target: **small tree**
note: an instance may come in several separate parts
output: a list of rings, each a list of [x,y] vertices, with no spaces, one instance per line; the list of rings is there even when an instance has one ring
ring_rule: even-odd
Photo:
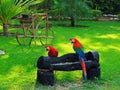
[[[29,5],[30,7],[30,5],[38,3],[42,1],[43,0],[23,0],[25,1],[21,0],[0,0],[0,19],[3,25],[3,34],[4,36],[8,36],[9,32],[8,31],[8,24],[12,17],[13,17],[22,12],[23,10],[28,8]]]
[[[55,7],[59,15],[63,16],[64,17],[70,17],[71,25],[72,26],[74,27],[75,25],[75,20],[80,18],[83,17],[87,16],[89,14],[90,10],[91,9],[87,6],[86,1],[87,0],[54,0],[55,4]]]
[[[102,11],[100,10],[92,10],[92,13],[95,20],[99,20],[97,19],[100,18],[102,15]]]

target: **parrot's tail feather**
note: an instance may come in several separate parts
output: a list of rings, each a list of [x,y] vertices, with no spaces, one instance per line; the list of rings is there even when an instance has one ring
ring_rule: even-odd
[[[84,80],[87,80],[87,72],[85,62],[84,60],[81,60],[81,64],[83,72],[84,78]]]
[[[87,75],[84,75],[84,80],[87,80]]]

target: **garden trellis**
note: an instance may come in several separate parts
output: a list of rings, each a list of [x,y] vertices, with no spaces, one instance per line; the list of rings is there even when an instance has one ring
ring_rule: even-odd
[[[43,13],[31,14],[30,16],[26,15],[23,15],[23,16],[19,18],[21,24],[22,30],[17,30],[16,35],[16,39],[19,44],[19,45],[23,45],[24,43],[24,45],[29,44],[30,46],[33,40],[36,46],[36,40],[38,37],[42,45],[45,45],[50,43],[54,38],[54,33],[52,29],[51,30],[52,25],[48,20],[48,15],[46,11],[45,13]],[[44,29],[41,30],[41,33],[39,29],[41,22],[40,24],[41,20],[41,19],[45,21],[44,24],[45,24]]]

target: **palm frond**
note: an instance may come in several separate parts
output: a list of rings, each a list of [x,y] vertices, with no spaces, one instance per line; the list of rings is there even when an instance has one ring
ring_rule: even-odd
[[[9,20],[13,17],[20,13],[24,10],[26,9],[31,5],[42,2],[44,0],[24,0],[26,1],[20,0],[0,0],[0,20],[4,23],[8,23]]]

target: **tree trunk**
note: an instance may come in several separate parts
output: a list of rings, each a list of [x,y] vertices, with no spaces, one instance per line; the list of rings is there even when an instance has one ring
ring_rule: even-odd
[[[4,23],[3,24],[3,34],[4,36],[8,36],[9,32],[8,31],[8,24]]]
[[[75,20],[74,16],[71,16],[71,26],[74,27],[75,25]]]

